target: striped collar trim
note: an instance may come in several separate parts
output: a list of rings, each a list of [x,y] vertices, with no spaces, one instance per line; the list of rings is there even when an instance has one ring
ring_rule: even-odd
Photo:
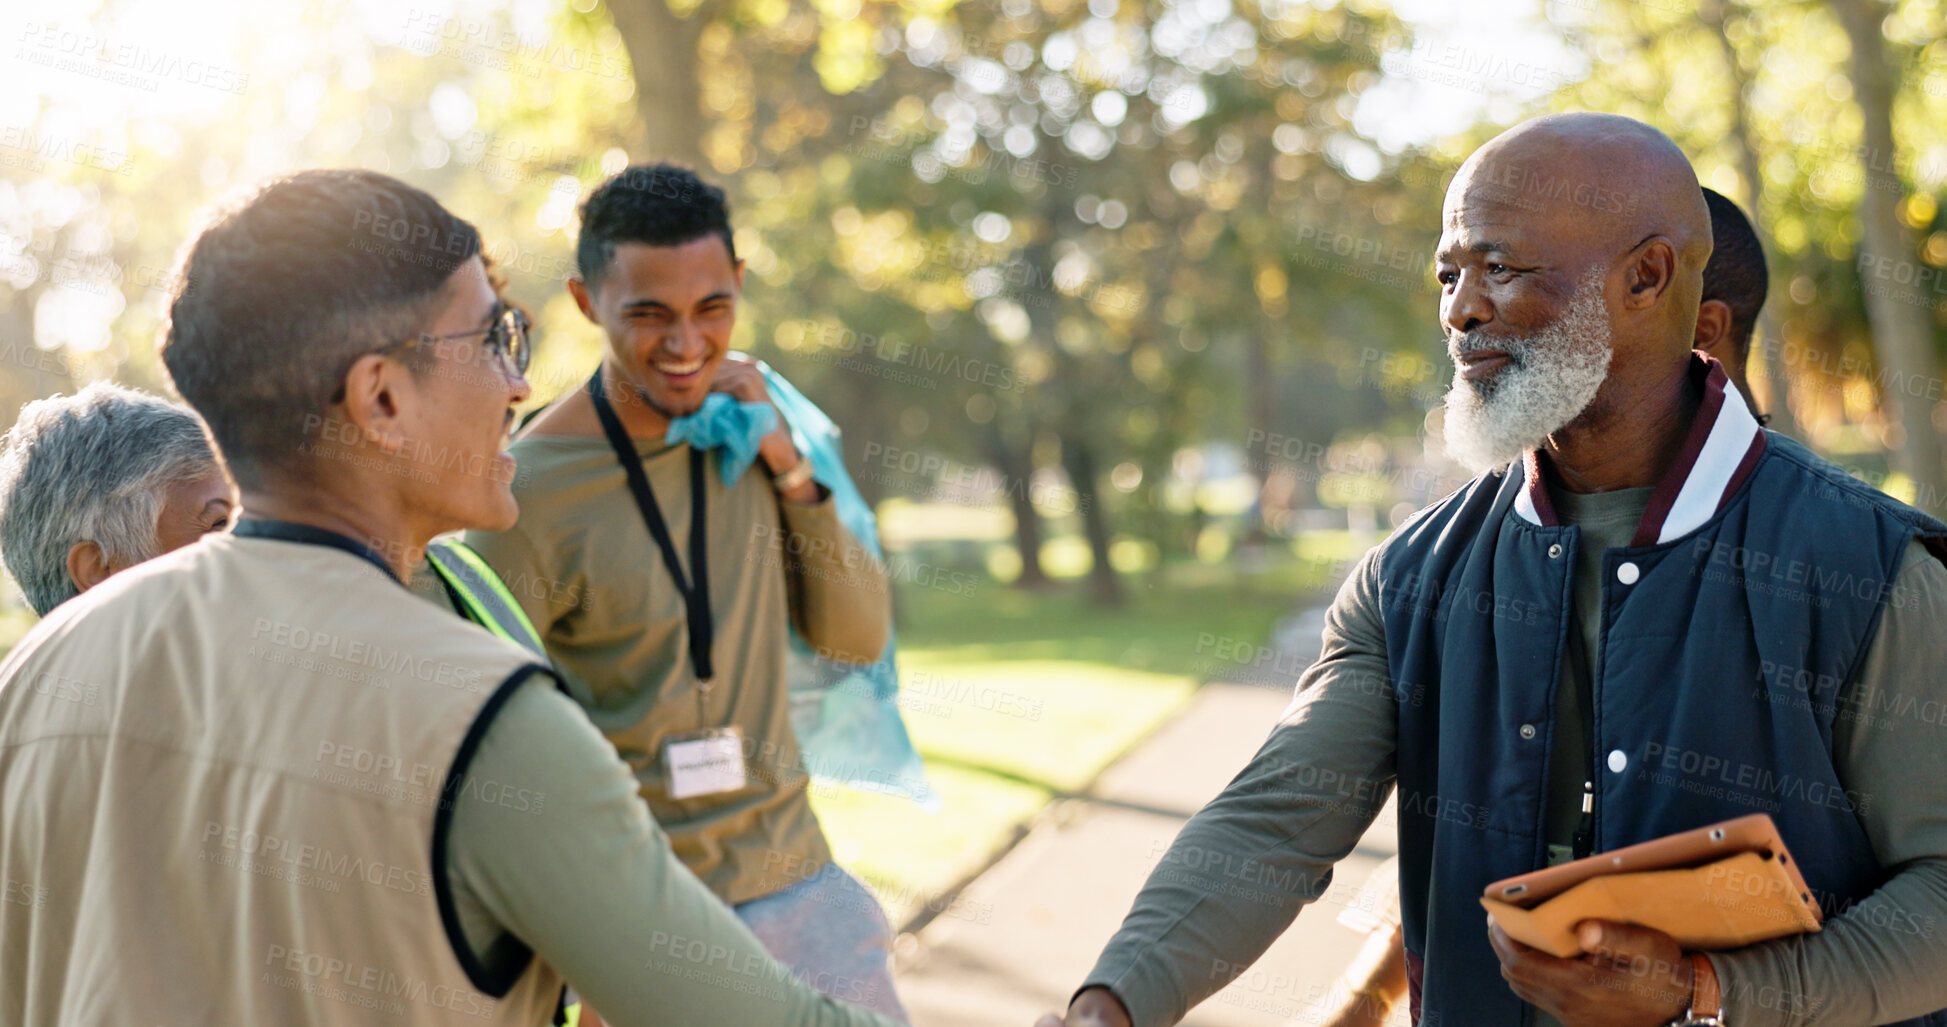
[[[1688,377],[1702,390],[1702,401],[1680,452],[1651,497],[1631,543],[1632,548],[1664,543],[1696,530],[1718,513],[1749,475],[1767,446],[1763,430],[1717,360],[1695,351]],[[1514,501],[1515,512],[1527,522],[1544,526],[1560,525],[1547,492],[1535,449],[1523,454],[1524,485]]]

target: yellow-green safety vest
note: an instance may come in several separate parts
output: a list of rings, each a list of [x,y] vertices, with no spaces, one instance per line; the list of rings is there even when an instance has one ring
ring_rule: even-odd
[[[546,653],[542,640],[523,610],[499,577],[473,549],[458,540],[436,539],[428,543],[426,554],[429,564],[442,581],[457,613],[503,638],[525,647],[546,660]],[[552,1023],[571,1027],[578,1022],[581,1005],[578,1001],[572,1004],[560,1003]]]
[[[521,607],[499,577],[474,550],[458,540],[436,539],[427,544],[426,554],[429,563],[444,585],[458,613],[499,636],[522,646],[546,659],[546,651],[542,639]]]

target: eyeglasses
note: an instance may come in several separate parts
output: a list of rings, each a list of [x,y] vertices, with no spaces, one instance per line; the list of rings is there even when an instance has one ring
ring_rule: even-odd
[[[437,336],[423,334],[415,338],[394,343],[371,352],[386,353],[396,350],[438,345],[484,335],[484,346],[497,360],[503,372],[516,377],[523,375],[530,363],[532,352],[529,334],[530,322],[524,313],[504,302],[496,304],[492,321],[487,327],[470,331]]]
[[[493,356],[504,377],[523,377],[530,363],[532,350],[529,333],[530,323],[525,314],[503,301],[496,304],[490,324],[483,328],[440,336],[422,334],[418,337],[393,343],[369,351],[359,356],[385,354],[399,350],[438,345],[484,335],[484,346]],[[331,398],[332,403],[343,402],[347,394],[342,382]]]

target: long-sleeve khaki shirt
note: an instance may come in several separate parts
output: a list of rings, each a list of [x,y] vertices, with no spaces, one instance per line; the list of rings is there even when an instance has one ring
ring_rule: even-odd
[[[1106,986],[1124,1003],[1137,1027],[1173,1024],[1235,975],[1217,971],[1251,964],[1325,887],[1330,867],[1350,852],[1386,798],[1383,793],[1346,797],[1343,782],[1383,782],[1388,792],[1395,774],[1396,719],[1374,557],[1370,553],[1350,574],[1327,613],[1322,656],[1299,680],[1295,699],[1251,763],[1183,828],[1083,986]],[[1912,601],[1889,605],[1859,674],[1846,712],[1890,710],[1840,719],[1833,732],[1834,765],[1847,794],[1864,796],[1860,817],[1879,863],[1894,872],[1875,893],[1828,920],[1823,931],[1709,955],[1723,985],[1727,1021],[1740,1027],[1816,1024],[1827,1027],[1883,1023],[1947,1007],[1947,950],[1938,934],[1947,924],[1947,738],[1947,569],[1915,543],[1905,554],[1894,592]],[[1583,553],[1626,544],[1649,490],[1586,496],[1555,495],[1557,516],[1584,529]],[[1576,590],[1587,654],[1597,659],[1595,581],[1589,566],[1577,566]],[[1551,774],[1550,811],[1572,809],[1580,783],[1580,775]],[[1572,710],[1589,667],[1565,672],[1558,694]],[[1587,766],[1587,753],[1570,753],[1565,766]],[[1551,835],[1573,820],[1551,812]]]
[[[636,774],[640,794],[683,862],[721,899],[734,904],[758,898],[815,875],[832,857],[806,795],[807,777],[789,717],[786,666],[788,628],[792,624],[824,656],[859,663],[878,659],[890,632],[890,600],[884,567],[840,524],[829,494],[809,505],[781,501],[759,462],[725,488],[712,453],[705,473],[707,562],[714,633],[714,680],[699,683],[690,655],[685,603],[627,487],[623,470],[604,438],[528,434],[514,444],[519,520],[512,530],[464,537],[498,573],[533,622],[571,693]],[[747,784],[739,790],[672,799],[662,751],[672,736],[729,725],[741,731]],[[692,514],[688,445],[637,439],[638,451],[687,576]]]

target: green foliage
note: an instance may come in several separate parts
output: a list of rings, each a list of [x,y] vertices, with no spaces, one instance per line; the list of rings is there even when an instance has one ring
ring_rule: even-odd
[[[1155,540],[1166,560],[1189,554],[1207,510],[1181,501],[1183,453],[1214,443],[1242,450],[1253,475],[1277,477],[1292,509],[1374,493],[1380,510],[1431,497],[1396,486],[1407,445],[1379,466],[1337,467],[1334,444],[1370,435],[1416,438],[1445,378],[1429,264],[1446,177],[1496,123],[1460,123],[1422,149],[1383,149],[1355,116],[1378,87],[1419,73],[1416,30],[1376,2],[1305,4],[1275,0],[712,0],[535,6],[490,0],[451,12],[311,0],[297,7],[237,4],[220,33],[171,35],[162,46],[233,69],[238,87],[99,88],[57,69],[26,76],[27,131],[68,143],[63,160],[18,161],[0,182],[0,223],[13,255],[0,270],[0,328],[8,342],[54,345],[54,356],[0,376],[16,402],[104,374],[160,386],[153,344],[165,317],[172,255],[221,193],[294,168],[347,164],[384,169],[430,189],[483,227],[491,253],[540,325],[534,404],[576,385],[599,345],[566,296],[576,201],[606,173],[651,153],[657,127],[694,132],[691,148],[731,193],[747,285],[737,343],[774,362],[841,421],[855,458],[896,449],[1000,473],[1000,495],[1056,483],[1090,502],[1071,511],[1096,549],[1130,533]],[[1609,109],[1658,124],[1694,156],[1702,179],[1737,196],[1746,190],[1731,100],[1742,98],[1763,181],[1755,209],[1773,253],[1774,300],[1800,414],[1818,445],[1882,445],[1856,253],[1860,121],[1847,79],[1845,36],[1825,2],[1714,0],[1694,6],[1601,0],[1546,10],[1589,67],[1531,109]],[[1916,269],[1946,270],[1947,14],[1935,0],[1898,0],[1882,25],[1896,76],[1896,153],[1863,155],[1898,174]],[[630,57],[673,58],[655,29],[695,43],[664,70],[695,82],[691,112]],[[150,0],[106,0],[84,26],[129,33],[162,17]],[[893,471],[862,482],[871,498],[940,492],[938,476]],[[1261,440],[1278,438],[1315,457],[1267,456]],[[1503,103],[1482,108],[1502,122],[1529,112]],[[77,303],[98,310],[82,318],[49,316]],[[113,159],[74,157],[77,142]],[[1255,530],[1285,531],[1267,511]]]
[[[1607,110],[1639,118],[1667,132],[1693,159],[1701,181],[1751,208],[1767,246],[1772,282],[1768,307],[1783,331],[1774,354],[1791,385],[1791,403],[1811,442],[1830,453],[1888,448],[1877,397],[1872,338],[1863,293],[1870,283],[1857,265],[1860,197],[1872,173],[1890,173],[1901,197],[1900,214],[1915,239],[1906,278],[1921,270],[1947,276],[1947,221],[1939,217],[1940,198],[1947,189],[1947,65],[1947,11],[1931,0],[1904,0],[1886,5],[1882,31],[1897,85],[1893,108],[1895,152],[1866,151],[1849,67],[1850,43],[1830,4],[1783,0],[1710,0],[1697,10],[1608,0],[1588,9],[1583,42],[1594,59],[1589,78],[1566,87],[1550,101],[1555,108]],[[1759,183],[1750,182],[1741,165],[1734,104],[1741,98],[1747,111],[1746,138],[1757,156]],[[1921,288],[1917,300],[1931,309],[1938,348],[1947,316],[1947,293]]]

